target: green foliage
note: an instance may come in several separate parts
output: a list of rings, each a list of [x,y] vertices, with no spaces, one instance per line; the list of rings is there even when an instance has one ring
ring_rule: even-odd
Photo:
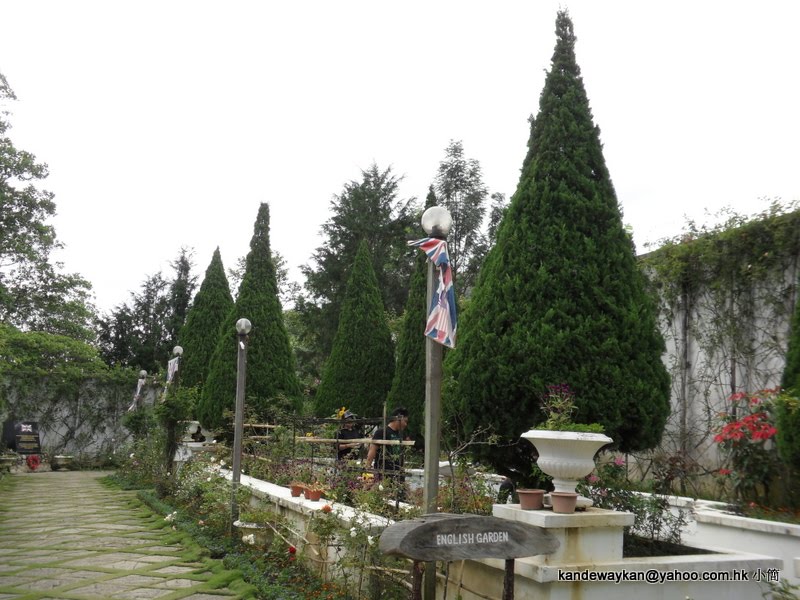
[[[424,332],[427,319],[427,306],[426,295],[428,262],[425,254],[420,251],[416,261],[415,270],[411,277],[411,284],[408,298],[402,318],[400,331],[397,344],[397,358],[394,376],[387,400],[388,407],[403,406],[409,410],[410,429],[417,429],[424,423],[425,403],[425,383],[426,339]]]
[[[370,251],[371,261],[383,305],[390,314],[399,314],[407,297],[414,250],[407,247],[406,240],[410,238],[409,232],[416,227],[414,199],[400,200],[397,195],[401,178],[394,176],[390,167],[383,171],[373,164],[368,170],[363,171],[361,180],[346,183],[342,192],[331,201],[331,218],[321,227],[325,242],[312,255],[313,264],[304,266],[306,297],[298,299],[297,308],[309,337],[308,345],[319,357],[314,361],[320,364],[330,355],[342,310],[350,268],[354,261],[360,244],[366,242]]]
[[[674,513],[670,510],[669,496],[661,494],[643,494],[635,490],[627,479],[624,460],[620,456],[599,464],[595,472],[587,477],[578,487],[578,492],[592,499],[595,507],[634,513],[634,525],[625,528],[626,539],[633,535],[653,541],[663,541],[678,545],[681,540],[681,530],[688,522],[686,514],[681,509]]]
[[[547,392],[543,395],[540,408],[546,417],[546,421],[535,428],[556,431],[565,431],[599,433],[604,433],[604,427],[598,423],[585,424],[573,422],[573,416],[577,410],[574,394],[567,384],[547,385]]]
[[[202,387],[205,381],[213,352],[219,339],[222,324],[231,312],[234,305],[218,247],[214,252],[210,263],[207,268],[199,290],[186,317],[186,321],[177,339],[185,351],[181,360],[181,381],[183,385]]]
[[[447,208],[453,220],[448,239],[448,252],[453,272],[453,278],[460,290],[466,291],[473,287],[486,249],[486,241],[480,231],[486,209],[485,204],[488,191],[483,182],[480,164],[476,159],[469,159],[464,156],[463,142],[451,140],[445,151],[445,159],[440,162],[436,177],[435,189],[437,200]]]
[[[781,384],[784,389],[793,390],[795,393],[800,395],[800,283],[799,281],[795,293],[795,304],[793,316],[791,323],[790,335],[786,357],[786,361]],[[800,452],[800,445],[797,450]]]
[[[726,466],[719,470],[719,476],[730,479],[735,499],[742,502],[768,501],[770,481],[779,466],[778,455],[772,440],[777,432],[775,425],[774,390],[765,390],[757,394],[736,393],[730,396],[728,409],[719,415],[719,429],[714,439],[727,460]]]
[[[158,423],[154,410],[150,407],[141,407],[133,411],[127,412],[123,415],[122,420],[123,425],[131,434],[135,441],[144,439],[157,427]]]
[[[164,368],[177,341],[177,332],[183,324],[191,295],[195,286],[195,278],[190,276],[191,267],[190,252],[181,247],[178,257],[171,265],[175,271],[172,279],[165,279],[160,272],[145,279],[139,292],[130,294],[130,303],[123,303],[98,321],[98,342],[103,359],[110,365],[129,366],[138,370],[143,369],[153,374]]]
[[[270,248],[269,229],[269,206],[263,202],[259,209],[246,261],[246,269],[233,310],[223,322],[197,411],[198,418],[207,427],[214,428],[223,425],[223,411],[233,408],[236,388],[237,345],[235,323],[240,318],[248,318],[252,325],[248,348],[246,390],[248,402],[259,416],[268,411],[271,400],[281,394],[293,399],[300,396],[301,391],[277,293],[275,269]]]
[[[777,431],[776,438],[777,449],[781,460],[789,466],[792,471],[793,478],[800,484],[800,398],[795,394],[783,393],[775,399],[775,413]],[[800,499],[795,499],[795,504],[800,504]]]
[[[62,273],[60,264],[51,262],[50,253],[63,247],[57,240],[55,229],[46,221],[55,215],[56,209],[52,193],[37,188],[37,184],[48,177],[48,166],[38,162],[33,154],[16,148],[8,135],[10,124],[7,119],[8,111],[0,110],[0,322],[28,330],[34,330],[73,337],[88,343],[93,337],[91,322],[94,318],[94,309],[90,301],[91,284],[79,275]],[[0,72],[0,103],[17,99],[4,76]]]
[[[361,416],[374,416],[382,414],[383,405],[390,387],[394,369],[394,350],[367,243],[362,241],[351,269],[333,348],[316,395],[316,413],[321,416],[333,414],[339,407],[345,406]]]
[[[155,407],[155,413],[164,430],[165,437],[164,444],[164,457],[167,468],[171,467],[183,432],[178,423],[191,419],[199,396],[199,390],[195,387],[180,387],[172,383],[168,388],[165,398]]]
[[[568,381],[577,395],[577,423],[598,422],[623,450],[649,449],[659,442],[669,410],[669,377],[660,359],[666,347],[657,327],[653,300],[646,293],[644,278],[636,263],[632,244],[623,226],[618,203],[603,157],[598,128],[594,124],[574,51],[575,37],[569,15],[560,11],[556,20],[557,43],[540,101],[539,115],[532,121],[528,155],[524,160],[520,182],[499,228],[497,242],[487,257],[469,303],[459,322],[459,346],[446,357],[446,412],[461,419],[468,431],[488,424],[514,445],[476,448],[476,454],[492,462],[498,470],[526,472],[532,458],[532,447],[517,438],[531,423],[518,415],[537,415],[539,400],[551,381]]]

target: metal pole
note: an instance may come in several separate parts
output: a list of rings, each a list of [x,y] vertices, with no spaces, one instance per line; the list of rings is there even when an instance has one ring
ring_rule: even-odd
[[[425,427],[424,481],[423,496],[423,507],[426,514],[432,514],[438,512],[437,501],[439,472],[442,365],[442,346],[429,337],[426,338]],[[424,600],[435,600],[436,586],[435,561],[426,563],[424,574]],[[427,305],[430,307],[436,293],[436,268],[432,261],[428,261],[427,286]]]
[[[238,519],[239,513],[236,497],[237,490],[240,482],[242,447],[244,404],[246,373],[247,335],[239,333],[237,337],[237,375],[234,432],[234,437],[232,467],[231,516],[231,528],[233,527],[232,523]]]

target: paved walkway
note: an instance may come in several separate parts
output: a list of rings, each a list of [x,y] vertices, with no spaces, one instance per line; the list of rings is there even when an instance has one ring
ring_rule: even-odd
[[[235,572],[224,572],[221,561],[204,558],[193,542],[164,526],[163,517],[154,515],[136,499],[135,493],[106,488],[97,480],[107,473],[59,471],[14,474],[16,483],[13,490],[0,494],[0,600],[87,600],[110,599],[145,600],[235,600],[246,597],[247,588]]]

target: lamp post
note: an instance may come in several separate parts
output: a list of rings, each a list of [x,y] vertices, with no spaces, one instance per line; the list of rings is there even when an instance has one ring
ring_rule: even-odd
[[[424,425],[425,437],[423,508],[426,514],[437,513],[437,503],[439,471],[442,367],[443,346],[427,336],[426,341],[425,411]],[[440,239],[446,239],[452,225],[451,214],[442,206],[432,206],[423,213],[421,221],[422,227],[429,236]],[[425,570],[424,581],[424,599],[434,600],[436,586],[435,563],[428,563]],[[428,261],[427,282],[427,305],[430,310],[437,290],[436,266],[432,261]]]
[[[245,395],[246,363],[248,334],[251,330],[251,322],[245,318],[241,318],[236,322],[237,342],[237,376],[236,391],[232,472],[231,511],[231,528],[234,521],[238,519],[238,506],[236,500],[236,494],[240,480],[243,427],[244,399]]]

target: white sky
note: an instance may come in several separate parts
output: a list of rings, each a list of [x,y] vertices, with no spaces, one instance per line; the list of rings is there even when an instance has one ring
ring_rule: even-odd
[[[0,67],[20,100],[11,104],[12,141],[51,166],[44,188],[54,191],[59,214],[53,222],[66,250],[57,257],[93,283],[98,307],[105,311],[126,300],[147,276],[168,268],[182,245],[195,248],[196,271],[201,277],[217,245],[227,268],[247,251],[259,202],[271,204],[271,245],[285,256],[295,278],[321,240],[318,231],[329,215],[330,199],[374,162],[405,177],[400,196],[424,199],[449,140],[462,139],[467,157],[479,159],[489,191],[513,195],[526,149],[529,114],[538,112],[538,100],[555,42],[555,16],[560,4],[569,8],[578,39],[576,52],[617,194],[639,250],[648,242],[680,233],[686,215],[705,222],[704,211],[729,206],[748,215],[767,206],[760,198],[800,199],[800,3],[791,0],[642,2],[605,0],[389,1],[69,1],[0,0]]]

